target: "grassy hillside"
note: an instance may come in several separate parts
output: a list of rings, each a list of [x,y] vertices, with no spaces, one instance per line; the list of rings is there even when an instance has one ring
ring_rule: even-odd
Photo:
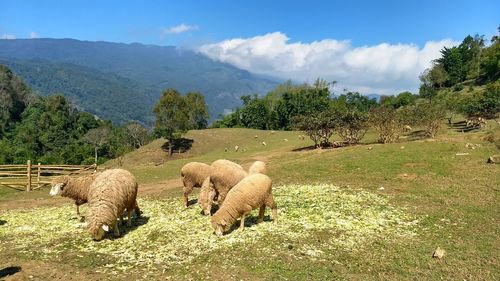
[[[38,267],[37,276],[51,276],[48,267],[65,258],[64,274],[78,272],[82,278],[150,278],[183,280],[211,278],[221,280],[326,280],[339,279],[362,280],[402,280],[406,279],[433,280],[496,280],[500,279],[499,260],[500,204],[499,200],[500,166],[485,163],[488,156],[499,153],[499,149],[488,136],[499,135],[500,127],[491,121],[486,128],[465,133],[445,127],[436,139],[418,139],[418,132],[408,133],[398,144],[374,144],[376,137],[371,131],[360,146],[318,150],[303,149],[312,144],[308,139],[300,140],[297,132],[277,132],[242,129],[218,129],[188,132],[186,138],[194,140],[191,150],[161,164],[166,154],[162,149],[163,141],[159,140],[125,156],[123,167],[132,171],[149,194],[142,193],[140,203],[147,218],[136,222],[123,238],[93,243],[82,230],[75,228],[76,221],[71,219],[74,210],[69,201],[56,200],[51,205],[67,207],[43,207],[33,210],[19,211],[19,202],[38,207],[48,204],[46,191],[28,195],[11,193],[0,199],[0,218],[6,222],[0,229],[0,240],[15,248],[0,247],[0,263],[26,264],[32,259]],[[210,162],[219,158],[230,159],[246,166],[256,159],[266,161],[274,184],[274,192],[278,202],[280,221],[276,226],[269,221],[255,225],[255,212],[250,219],[244,232],[235,231],[220,239],[213,237],[208,218],[201,216],[197,205],[183,210],[180,198],[182,193],[179,181],[172,185],[170,181],[178,178],[180,166],[189,161]],[[40,217],[39,221],[31,226],[32,231],[43,232],[51,225],[51,233],[30,239],[8,238],[8,230],[20,236],[30,232],[21,226],[33,217]],[[447,251],[443,259],[432,259],[432,253],[439,246]],[[62,270],[52,272],[53,276],[63,276]],[[107,166],[116,166],[119,162],[112,160]],[[475,149],[466,148],[466,144],[475,144]],[[44,250],[47,243],[52,246],[50,251]],[[235,144],[241,148],[234,152]],[[65,241],[64,236],[74,237]]]

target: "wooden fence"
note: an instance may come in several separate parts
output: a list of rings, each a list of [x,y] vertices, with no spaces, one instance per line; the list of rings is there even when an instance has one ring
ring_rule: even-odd
[[[0,185],[17,189],[21,188],[30,191],[51,183],[52,178],[56,176],[80,174],[93,172],[97,170],[97,164],[87,165],[43,165],[40,163],[33,165],[29,159],[26,165],[0,165]]]

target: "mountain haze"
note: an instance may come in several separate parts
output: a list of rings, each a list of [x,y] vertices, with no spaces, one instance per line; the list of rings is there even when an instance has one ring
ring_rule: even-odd
[[[81,109],[117,123],[123,123],[134,119],[150,125],[154,120],[151,110],[164,88],[174,88],[183,93],[190,91],[198,91],[205,95],[212,118],[240,104],[240,96],[253,93],[264,94],[276,86],[277,82],[270,79],[257,76],[228,64],[214,61],[205,56],[189,50],[184,50],[174,47],[165,47],[152,45],[81,41],[72,39],[18,39],[14,40],[0,40],[0,64],[5,64],[30,84],[33,89],[45,96],[56,92],[64,94]]]

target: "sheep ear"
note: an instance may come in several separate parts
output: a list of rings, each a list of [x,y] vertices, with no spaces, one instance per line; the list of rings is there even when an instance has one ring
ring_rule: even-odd
[[[102,229],[107,232],[109,231],[109,226],[104,224],[103,226],[102,224]]]

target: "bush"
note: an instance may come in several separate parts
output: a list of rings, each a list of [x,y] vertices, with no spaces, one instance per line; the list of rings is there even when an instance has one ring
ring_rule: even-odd
[[[460,91],[464,89],[464,86],[461,84],[457,84],[453,86],[453,91],[457,91],[456,92]]]
[[[469,117],[473,117],[496,118],[500,111],[500,81],[495,83],[489,84],[484,92],[479,92],[465,98],[460,102],[459,109],[461,112]]]
[[[375,128],[379,135],[378,141],[381,143],[390,143],[395,142],[398,140],[402,130],[403,124],[403,119],[401,115],[398,111],[390,107],[383,106],[378,108],[373,109],[370,113],[369,120],[370,124]]]
[[[339,135],[345,143],[350,144],[357,144],[364,136],[368,128],[368,116],[366,113],[355,110],[350,110],[339,114],[338,118],[337,131]]]
[[[414,116],[416,121],[417,119],[417,124],[424,126],[426,133],[429,137],[434,138],[437,134],[442,124],[445,117],[446,112],[443,106],[436,104],[422,103],[414,106]]]
[[[293,120],[295,124],[295,128],[302,131],[312,139],[316,148],[321,147],[326,147],[331,146],[330,139],[333,134],[336,127],[337,120],[334,112],[330,110],[326,110],[319,113],[316,113],[294,117]]]

